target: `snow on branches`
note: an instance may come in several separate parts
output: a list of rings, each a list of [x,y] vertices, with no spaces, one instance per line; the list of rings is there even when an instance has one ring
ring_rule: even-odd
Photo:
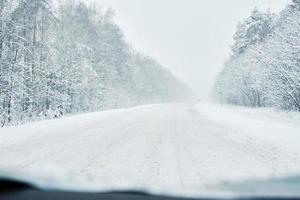
[[[269,106],[283,109],[300,111],[300,22],[300,16],[299,1],[295,0],[289,5],[277,16],[269,12],[263,13],[255,9],[250,17],[238,26],[237,34],[234,36],[235,42],[233,49],[233,54],[230,59],[226,62],[222,73],[218,77],[212,95],[215,100],[217,100],[219,92],[224,92],[226,103],[254,107]]]
[[[56,118],[66,114],[86,112],[136,105],[146,103],[160,102],[172,99],[178,99],[180,93],[187,91],[186,87],[161,66],[151,59],[133,53],[129,46],[125,41],[122,31],[113,21],[113,11],[93,8],[80,1],[67,1],[56,8],[52,7],[49,0],[0,0],[0,125],[21,123],[44,118]]]

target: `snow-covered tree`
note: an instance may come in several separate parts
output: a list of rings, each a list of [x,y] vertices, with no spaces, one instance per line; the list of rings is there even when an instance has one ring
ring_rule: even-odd
[[[234,36],[235,43],[232,48],[233,53],[236,55],[242,54],[249,46],[254,44],[258,42],[262,42],[265,38],[273,32],[275,25],[275,21],[276,15],[275,15],[269,11],[265,12],[261,12],[256,7],[252,12],[250,17],[238,24],[237,30]]]
[[[213,92],[213,97],[216,99],[219,92],[223,92],[226,97],[225,99],[227,103],[231,103],[249,106],[271,106],[283,109],[300,111],[300,49],[299,51],[300,43],[300,4],[298,0],[293,0],[280,14],[278,17],[274,17],[273,14],[260,14],[256,9],[251,15],[261,17],[252,17],[246,20],[243,24],[239,26],[235,39],[235,44],[233,48],[234,54],[225,65],[224,69],[217,79]],[[260,19],[254,23],[253,19]],[[254,25],[259,28],[253,28]],[[244,33],[252,33],[248,35]]]
[[[0,125],[21,123],[46,118],[56,118],[66,114],[80,113],[135,105],[152,102],[160,102],[172,99],[177,99],[188,90],[184,84],[180,82],[154,60],[150,58],[143,57],[140,62],[136,62],[136,54],[132,53],[129,46],[126,42],[122,30],[114,23],[112,10],[104,10],[96,6],[88,6],[80,1],[67,0],[55,9],[52,8],[50,0],[0,0]]]

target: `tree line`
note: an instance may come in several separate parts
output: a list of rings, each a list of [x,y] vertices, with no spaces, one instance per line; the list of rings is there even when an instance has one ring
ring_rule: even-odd
[[[293,0],[277,15],[269,11],[263,12],[255,8],[250,17],[239,23],[234,39],[235,43],[232,47],[232,55],[225,63],[222,71],[217,78],[211,96],[214,101],[219,101],[222,96],[224,102],[230,104],[252,107],[274,107],[285,110],[292,111],[300,111],[300,0]]]
[[[0,0],[0,126],[23,123],[45,118],[49,119],[68,114],[87,112],[152,103],[181,100],[190,93],[188,87],[177,79],[167,70],[153,59],[134,50],[127,44],[122,31],[113,20],[114,13],[111,9],[105,10],[96,5],[90,6],[80,1],[69,0],[55,8],[49,0]]]

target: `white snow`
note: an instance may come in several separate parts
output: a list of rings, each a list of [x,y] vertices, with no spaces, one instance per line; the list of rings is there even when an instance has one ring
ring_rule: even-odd
[[[45,121],[19,126],[0,129],[0,168],[3,175],[15,177],[21,175],[43,187],[58,187],[96,190],[132,188],[175,192],[188,191],[198,192],[208,190],[212,190],[213,186],[226,182],[275,177],[283,177],[300,174],[300,114],[293,114],[294,117],[268,109],[258,110],[201,103],[197,105],[185,104],[166,104],[145,106],[128,109],[116,110],[68,117],[57,120]]]

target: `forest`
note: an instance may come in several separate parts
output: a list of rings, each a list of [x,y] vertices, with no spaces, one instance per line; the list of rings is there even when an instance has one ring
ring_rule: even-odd
[[[223,103],[251,107],[272,107],[289,111],[300,111],[300,0],[293,0],[278,14],[274,14],[268,10],[263,12],[255,8],[250,17],[239,23],[237,30],[234,36],[234,44],[232,47],[232,55],[225,63],[223,69],[217,77],[211,96],[215,102],[223,101]]]
[[[114,11],[110,9],[104,9],[96,5],[88,5],[79,1],[70,0],[56,6],[49,0],[0,0],[0,127],[7,125],[12,125],[39,120],[56,118],[70,114],[89,112],[147,104],[182,100],[190,94],[190,89],[167,70],[152,58],[140,53],[128,44],[121,29],[114,21]]]

